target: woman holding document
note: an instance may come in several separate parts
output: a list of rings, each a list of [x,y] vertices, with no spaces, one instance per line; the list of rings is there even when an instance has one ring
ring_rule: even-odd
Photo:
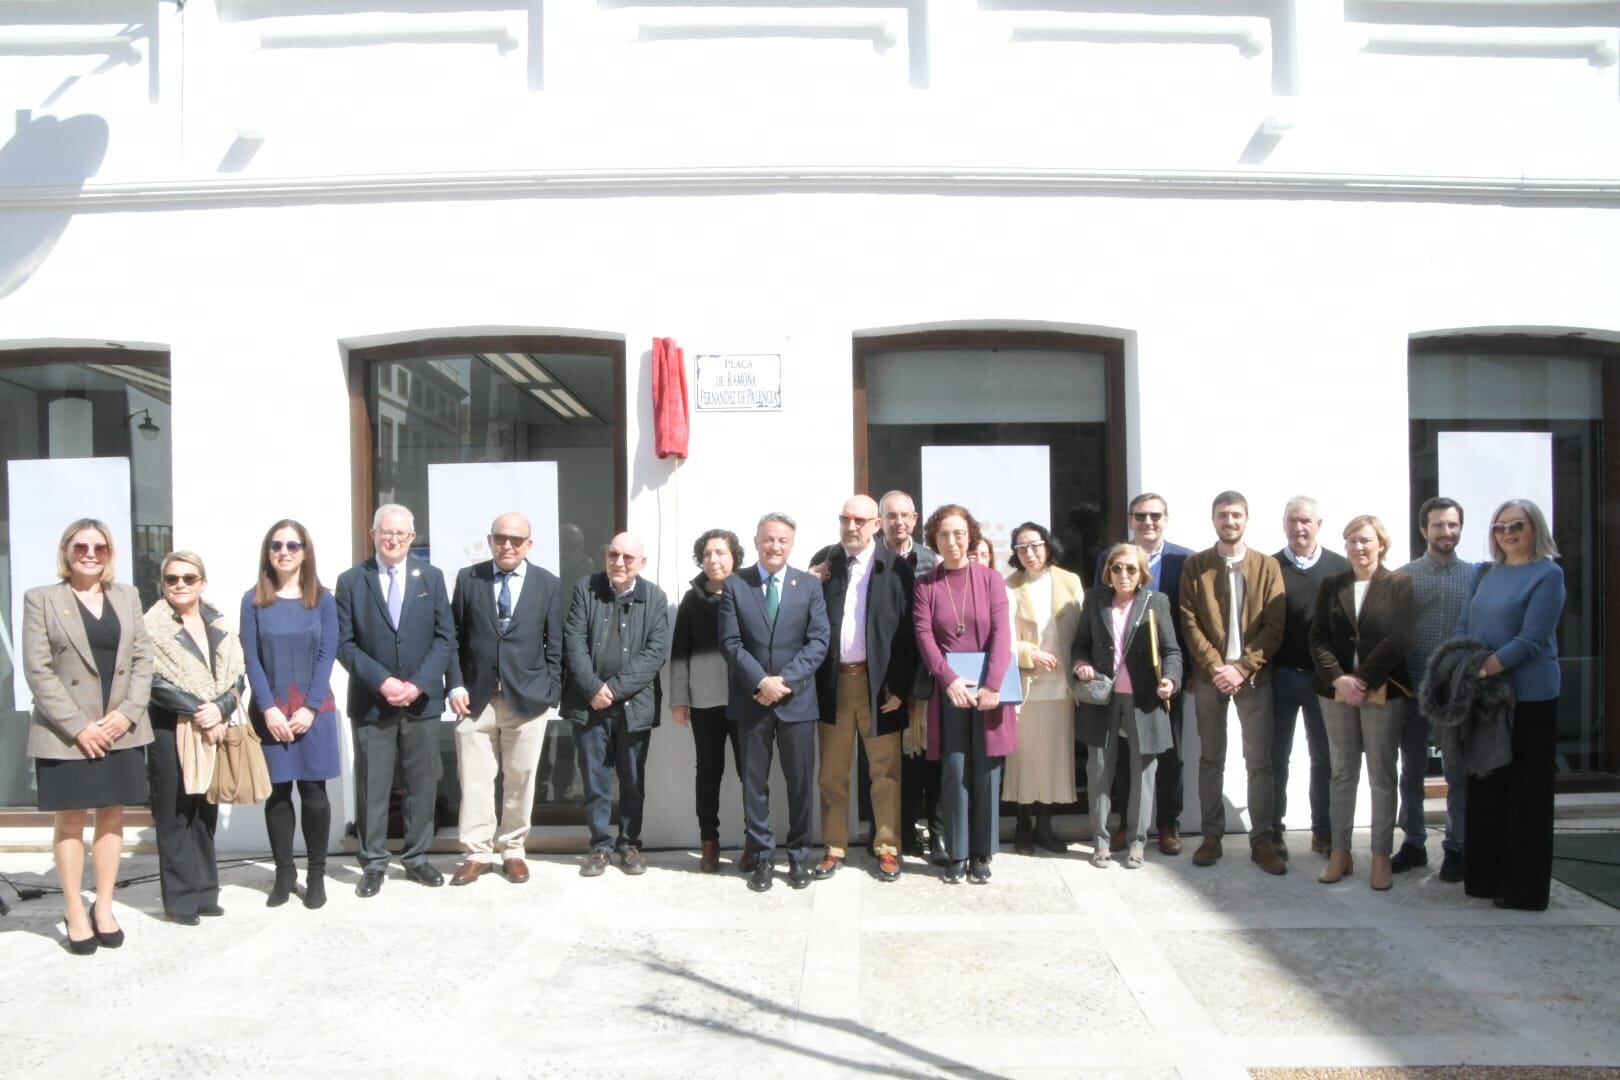
[[[980,539],[980,526],[966,508],[949,503],[935,510],[925,524],[925,542],[940,555],[935,569],[918,580],[915,587],[914,626],[921,658],[936,683],[928,711],[928,758],[941,762],[941,793],[938,803],[948,861],[943,880],[953,885],[967,878],[977,885],[991,879],[990,861],[998,845],[1001,767],[1005,757],[1017,748],[1016,708],[1002,702],[999,690],[1012,663],[1007,591],[997,570],[970,562],[968,556]],[[970,667],[983,671],[977,681],[960,673]]]

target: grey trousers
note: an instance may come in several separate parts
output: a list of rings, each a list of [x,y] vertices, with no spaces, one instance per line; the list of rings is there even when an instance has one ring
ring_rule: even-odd
[[[999,845],[1000,783],[1004,758],[988,756],[985,751],[984,712],[958,709],[949,702],[940,690],[941,786],[938,804],[948,859],[959,862],[972,856],[989,857],[995,854]]]
[[[1086,769],[1089,811],[1096,850],[1102,852],[1109,850],[1108,819],[1111,807],[1111,794],[1117,769],[1122,757],[1128,755],[1129,801],[1121,811],[1121,822],[1131,846],[1145,846],[1147,833],[1153,821],[1155,796],[1154,785],[1159,755],[1142,756],[1138,750],[1133,703],[1130,698],[1115,692],[1108,706],[1107,736],[1102,746],[1088,745]]]
[[[1332,759],[1331,810],[1334,849],[1350,851],[1362,757],[1365,753],[1372,800],[1372,852],[1376,855],[1392,855],[1397,802],[1397,757],[1407,705],[1404,699],[1391,700],[1385,704],[1355,707],[1323,697],[1321,703]]]
[[[390,797],[397,764],[404,783],[404,843],[399,856],[406,867],[425,864],[435,829],[434,810],[440,765],[438,718],[404,719],[397,713],[390,717],[353,725],[359,863],[364,867],[386,868],[389,858],[387,839]]]
[[[1227,702],[1235,703],[1241,730],[1242,751],[1247,773],[1247,789],[1251,844],[1271,835],[1274,818],[1274,787],[1271,757],[1274,712],[1270,684],[1254,687],[1247,683],[1234,695],[1223,695],[1213,685],[1200,678],[1192,683],[1200,744],[1199,779],[1202,823],[1201,830],[1205,836],[1221,837],[1225,832],[1224,773],[1227,751]]]

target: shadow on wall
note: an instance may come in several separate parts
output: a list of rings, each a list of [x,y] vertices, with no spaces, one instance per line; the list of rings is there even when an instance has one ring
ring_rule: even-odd
[[[63,119],[48,116],[33,118],[26,112],[19,112],[16,135],[0,149],[0,188],[39,186],[77,190],[101,168],[109,145],[109,125],[100,115],[84,115]],[[6,226],[0,230],[0,301],[20,288],[45,261],[73,217],[72,210],[23,210],[6,216]]]

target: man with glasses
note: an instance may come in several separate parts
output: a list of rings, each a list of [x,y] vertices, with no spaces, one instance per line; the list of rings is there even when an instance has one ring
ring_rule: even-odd
[[[880,880],[893,882],[899,878],[901,735],[908,721],[904,698],[912,687],[916,644],[911,620],[913,576],[909,565],[874,539],[879,527],[878,506],[869,496],[857,495],[845,501],[839,516],[841,545],[827,561],[828,574],[822,586],[831,636],[828,651],[818,673],[821,816],[826,854],[813,873],[818,880],[832,877],[843,864],[848,844],[849,785],[857,734],[870,764],[875,850]]]
[[[816,577],[788,565],[797,526],[786,513],[772,512],[759,519],[754,540],[758,561],[724,580],[719,617],[720,644],[729,668],[728,717],[738,724],[741,750],[745,833],[745,858],[751,867],[748,888],[759,893],[771,888],[775,839],[769,816],[769,775],[774,749],[780,747],[790,818],[786,842],[790,864],[789,883],[797,890],[808,886],[812,879],[809,857],[816,755],[814,722],[820,717],[815,676],[829,649],[829,627],[823,594]]]
[[[506,513],[495,519],[487,540],[493,557],[459,571],[451,604],[459,646],[449,668],[449,706],[458,717],[456,739],[461,795],[458,838],[466,857],[449,882],[455,887],[470,884],[499,861],[508,880],[520,884],[530,879],[525,857],[538,766],[546,731],[546,715],[557,705],[562,693],[562,590],[557,576],[527,560],[533,545],[531,524],[521,513]],[[497,778],[503,792],[497,818],[495,802]]]
[[[1192,689],[1201,746],[1199,776],[1203,840],[1192,858],[1196,866],[1211,866],[1222,857],[1222,837],[1225,831],[1224,774],[1226,760],[1228,703],[1236,704],[1246,767],[1251,859],[1269,874],[1286,874],[1287,864],[1273,844],[1272,709],[1269,662],[1281,642],[1286,618],[1286,600],[1277,560],[1247,547],[1243,540],[1249,511],[1245,496],[1228,490],[1213,500],[1212,521],[1217,533],[1217,544],[1186,559],[1180,593],[1184,653],[1191,657]]]
[[[337,660],[349,673],[348,708],[354,739],[357,826],[362,879],[355,890],[360,897],[374,897],[381,889],[390,857],[386,845],[390,798],[397,765],[404,782],[404,844],[400,856],[407,878],[432,888],[443,884],[443,876],[427,859],[434,831],[434,808],[439,767],[438,722],[444,709],[445,677],[456,649],[456,635],[443,574],[425,560],[408,557],[415,535],[412,511],[394,503],[377,509],[371,533],[375,555],[341,574],[334,593],[339,625]]]
[[[587,575],[575,584],[563,631],[565,667],[561,715],[574,725],[574,742],[585,793],[585,812],[592,847],[579,871],[584,878],[602,875],[616,850],[624,874],[640,875],[647,869],[641,851],[646,762],[652,729],[659,724],[661,708],[660,672],[669,654],[670,630],[667,596],[658,586],[638,576],[646,562],[642,542],[631,533],[614,536],[604,554],[604,571]],[[616,837],[613,829],[613,780],[618,777],[618,816]]]
[[[1192,550],[1166,540],[1169,518],[1166,499],[1156,492],[1146,492],[1133,497],[1128,507],[1130,539],[1148,554],[1148,579],[1144,587],[1164,594],[1169,605],[1177,642],[1184,641],[1179,597],[1183,567]],[[1158,755],[1156,774],[1156,816],[1159,851],[1168,856],[1179,855],[1183,849],[1178,823],[1184,800],[1182,756],[1184,686],[1178,686],[1169,703],[1172,747]],[[1128,806],[1129,770],[1117,769],[1110,802],[1116,806]],[[1124,827],[1111,834],[1110,851],[1123,852],[1128,845]],[[1105,584],[1106,550],[1099,558],[1094,581]]]

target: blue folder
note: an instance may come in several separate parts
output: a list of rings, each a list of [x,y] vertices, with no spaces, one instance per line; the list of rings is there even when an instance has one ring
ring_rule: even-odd
[[[973,690],[977,691],[987,669],[988,658],[985,652],[948,652],[945,657],[954,674],[967,680]],[[1000,704],[1005,705],[1017,705],[1023,701],[1021,681],[1017,662],[1010,662],[1004,676],[1000,690]]]

